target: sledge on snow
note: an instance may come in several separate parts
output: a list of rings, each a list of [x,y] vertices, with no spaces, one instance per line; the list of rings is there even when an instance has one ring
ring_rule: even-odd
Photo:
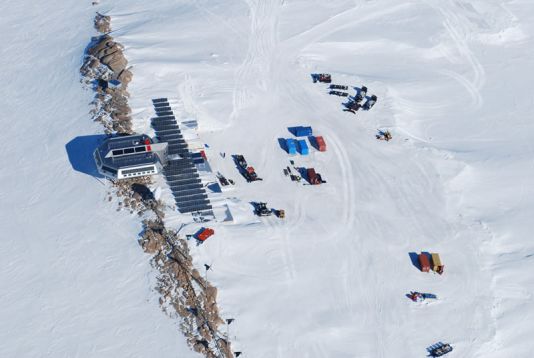
[[[429,352],[430,357],[440,357],[446,354],[452,352],[453,348],[450,344],[446,343],[439,342],[427,348],[428,354]]]
[[[435,294],[427,293],[422,293],[415,291],[411,291],[410,294],[406,295],[414,302],[422,302],[426,300],[427,299],[437,299],[437,297]]]
[[[323,73],[321,74],[312,74],[313,81],[314,83],[318,82],[327,83],[331,83],[331,75],[329,74]]]

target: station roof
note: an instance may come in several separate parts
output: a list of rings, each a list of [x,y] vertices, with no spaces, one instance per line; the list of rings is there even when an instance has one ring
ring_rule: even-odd
[[[154,143],[149,136],[143,134],[139,135],[119,136],[107,138],[103,141],[97,149],[100,155],[103,165],[110,167],[115,169],[154,164],[161,161],[156,153],[145,149],[147,139],[150,144]],[[113,151],[119,151],[128,148],[135,148],[134,152],[121,155],[113,155]]]

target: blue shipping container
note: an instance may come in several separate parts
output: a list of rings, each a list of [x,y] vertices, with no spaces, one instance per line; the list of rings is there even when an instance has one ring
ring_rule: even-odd
[[[307,155],[309,154],[309,150],[308,146],[306,142],[306,140],[298,140],[299,150],[301,155]]]
[[[291,139],[286,139],[286,147],[289,154],[296,154],[297,152],[296,144],[295,140],[290,138]]]
[[[300,127],[295,127],[294,133],[295,131],[295,136],[300,137],[307,136],[311,136],[312,134],[312,129],[311,127],[307,127],[299,126]]]

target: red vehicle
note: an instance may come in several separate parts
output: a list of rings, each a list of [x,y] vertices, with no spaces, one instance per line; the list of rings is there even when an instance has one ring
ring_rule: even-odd
[[[202,242],[206,240],[213,235],[214,235],[214,230],[210,228],[202,228],[195,234],[195,238],[200,241]]]
[[[314,185],[318,185],[322,183],[322,181],[320,175],[315,172],[314,168],[308,168],[307,171],[307,177],[310,184]]]

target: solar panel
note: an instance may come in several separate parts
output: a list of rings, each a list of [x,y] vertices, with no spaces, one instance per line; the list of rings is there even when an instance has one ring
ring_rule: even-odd
[[[187,168],[193,168],[194,166],[191,162],[190,160],[186,160],[179,162],[175,162],[169,165],[168,166],[169,172],[172,170],[176,169]]]
[[[163,130],[172,129],[176,131],[177,131],[178,134],[181,134],[177,125],[172,123],[167,124],[161,123],[153,123],[152,126],[155,130],[155,131],[159,131]]]
[[[173,112],[171,111],[161,111],[163,112],[158,112],[157,115],[160,116],[169,116],[173,115]]]
[[[165,101],[161,102],[153,103],[153,105],[155,108],[162,107],[168,107],[169,105],[168,101]]]
[[[173,185],[179,186],[183,186],[193,184],[201,184],[201,179],[199,178],[195,178],[191,179],[183,180],[178,180],[168,184],[171,186],[175,186]]]
[[[152,152],[148,153],[139,153],[131,155],[128,155],[117,157],[112,158],[112,163],[117,166],[129,166],[145,164],[155,164],[157,161],[156,154]]]
[[[164,115],[166,116],[162,116],[152,117],[151,119],[152,121],[163,120],[172,120],[176,121],[176,119],[174,115]]]
[[[168,150],[168,154],[171,155],[178,155],[182,157],[186,157],[188,154],[188,150],[186,149],[174,149],[172,148]]]
[[[178,211],[181,213],[190,213],[199,211],[212,209],[212,206],[208,203],[210,202],[206,200],[205,202],[189,206],[181,206],[183,207],[178,206]]]
[[[194,173],[187,173],[189,174],[177,175],[173,176],[172,178],[168,177],[167,178],[167,179],[169,183],[173,182],[177,184],[185,182],[189,180],[195,179],[199,179],[199,178],[198,174]]]
[[[177,126],[177,129],[180,130],[180,128],[177,124],[175,120],[167,119],[163,119],[165,120],[153,120],[151,124],[152,126],[159,125],[173,125]]]
[[[190,189],[192,190],[172,191],[175,196],[176,200],[182,201],[189,200],[193,200],[191,199],[185,199],[194,196],[196,200],[196,196],[203,195],[207,196],[206,192],[202,189]]]
[[[183,138],[178,135],[174,134],[168,135],[162,134],[161,136],[157,136],[160,142],[164,142],[169,143],[169,141],[183,141]]]
[[[194,184],[189,184],[185,185],[181,184],[171,184],[170,187],[173,192],[175,191],[177,192],[189,190],[201,190],[204,188],[203,187],[202,183],[192,183]]]
[[[169,143],[168,141],[168,149],[171,150],[187,150],[188,147],[187,144],[183,143],[184,144],[173,143]]]
[[[155,103],[167,102],[169,100],[166,98],[155,98],[157,99],[152,99],[152,102]]]
[[[193,205],[197,203],[202,200],[207,200],[209,196],[205,193],[201,193],[203,194],[199,194],[184,196],[176,196],[175,200],[178,205],[178,207],[183,206]]]
[[[175,175],[185,174],[190,173],[196,173],[196,169],[193,165],[193,167],[186,167],[172,168],[168,168],[170,167],[165,168],[165,174],[167,177],[171,177]]]
[[[171,107],[169,106],[158,106],[160,107],[155,107],[156,114],[157,113],[167,111],[172,111]]]

